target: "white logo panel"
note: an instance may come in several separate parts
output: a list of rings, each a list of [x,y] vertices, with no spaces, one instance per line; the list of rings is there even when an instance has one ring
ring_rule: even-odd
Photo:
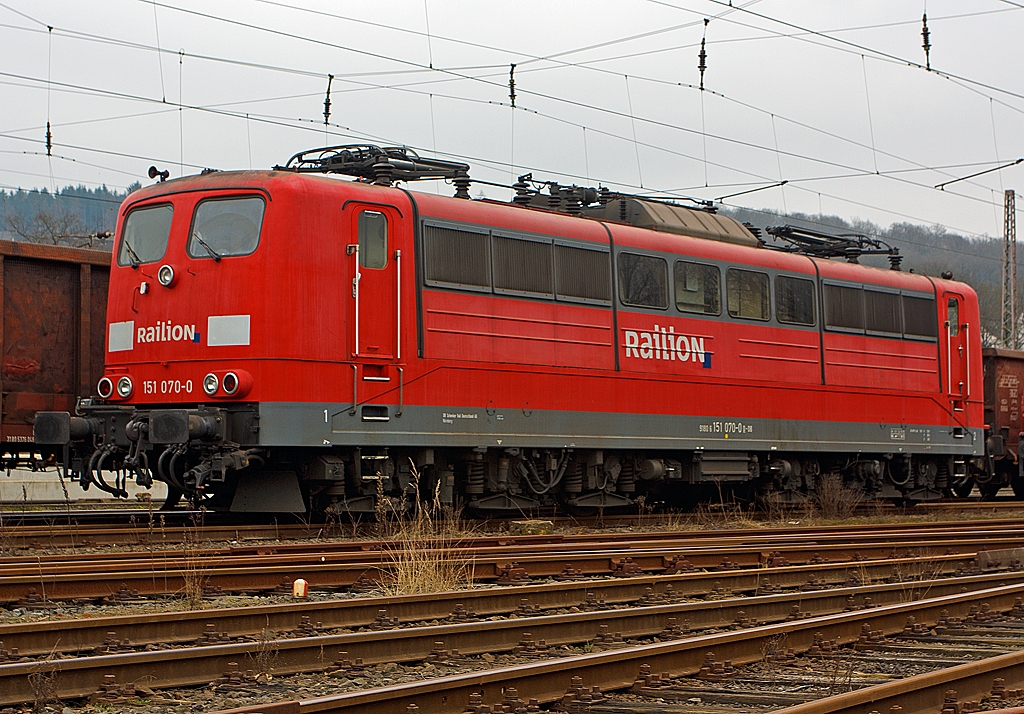
[[[229,315],[225,316],[212,316],[208,317],[207,340],[207,346],[248,346],[250,342],[250,315]]]
[[[113,352],[133,350],[134,321],[126,321],[124,322],[110,323],[108,331],[108,351]]]

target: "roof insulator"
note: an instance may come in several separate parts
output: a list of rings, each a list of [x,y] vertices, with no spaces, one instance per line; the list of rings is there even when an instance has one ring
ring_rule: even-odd
[[[509,85],[509,89],[510,93],[509,96],[511,103],[511,107],[514,108],[516,107],[516,99],[515,88],[514,71],[516,67],[516,63],[511,63],[510,68]]]
[[[922,18],[922,29],[923,47],[926,57],[926,69],[930,71],[930,51],[931,47],[930,40],[930,32],[927,23],[927,14],[925,13]]]
[[[452,181],[456,189],[454,196],[456,198],[467,199],[471,198],[469,191],[471,180],[467,172],[459,172]]]
[[[701,47],[699,54],[699,60],[698,67],[700,74],[700,89],[704,90],[704,76],[707,65],[707,56],[705,48],[706,36],[706,32],[709,21],[706,17],[704,20],[704,35],[702,36]]]
[[[383,158],[371,167],[374,174],[373,184],[384,186],[391,186],[393,181],[394,166],[387,160]]]
[[[324,103],[324,123],[326,127],[329,121],[331,104],[330,94],[331,86],[334,77],[333,74],[328,74],[328,83]]]
[[[531,202],[532,190],[527,182],[529,174],[518,177],[518,181],[512,187],[515,191],[515,195],[512,200],[517,205],[527,205]]]
[[[548,208],[552,210],[560,210],[562,202],[562,198],[559,185],[553,182],[548,185],[549,190],[548,203]]]

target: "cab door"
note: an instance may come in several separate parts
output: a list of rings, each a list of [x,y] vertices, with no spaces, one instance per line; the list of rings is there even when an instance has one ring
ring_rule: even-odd
[[[349,265],[349,332],[348,337],[350,357],[355,361],[376,363],[398,359],[399,303],[400,297],[398,293],[401,256],[394,248],[398,214],[391,206],[349,204],[350,240],[346,248]]]
[[[947,350],[947,391],[955,411],[962,411],[966,400],[971,394],[969,353],[968,348],[968,339],[969,325],[962,320],[964,300],[960,294],[948,292],[944,294],[946,309],[946,317],[944,334]]]

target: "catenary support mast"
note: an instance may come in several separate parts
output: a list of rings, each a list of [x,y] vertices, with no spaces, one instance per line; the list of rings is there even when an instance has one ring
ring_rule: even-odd
[[[1004,248],[1002,264],[1002,299],[1001,322],[1001,342],[1004,347],[1015,349],[1019,348],[1017,324],[1018,314],[1016,289],[1017,285],[1017,268],[1015,222],[1015,191],[1011,189],[1005,191],[1004,210]]]

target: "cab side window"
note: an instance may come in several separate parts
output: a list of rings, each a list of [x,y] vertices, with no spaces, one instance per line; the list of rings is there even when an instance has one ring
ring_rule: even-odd
[[[958,336],[959,330],[958,301],[954,298],[949,298],[947,310],[950,336]]]
[[[363,211],[358,217],[358,238],[360,266],[364,268],[377,269],[385,268],[387,262],[388,223],[386,217],[383,213],[376,211]]]

